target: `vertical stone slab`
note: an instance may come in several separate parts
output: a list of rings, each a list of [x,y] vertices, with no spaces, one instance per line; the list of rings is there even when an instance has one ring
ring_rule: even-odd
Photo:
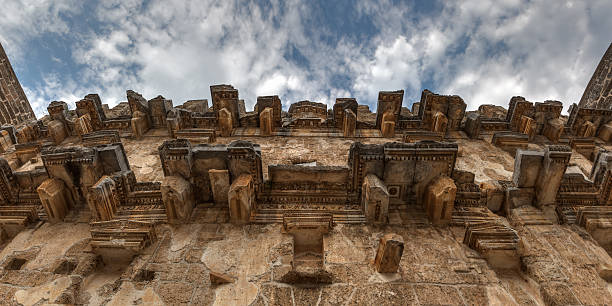
[[[443,113],[439,112],[437,112],[433,117],[432,131],[441,133],[445,134],[447,129],[448,123],[448,119]]]
[[[520,123],[519,130],[520,133],[528,135],[530,139],[535,135],[536,125],[536,124],[535,120],[530,117],[526,116],[522,116],[521,119]]]
[[[231,185],[228,193],[230,216],[231,223],[240,224],[248,223],[250,219],[251,211],[255,201],[254,185],[252,176],[248,175],[240,175]]]
[[[471,137],[469,138],[478,138],[480,135],[480,130],[481,118],[480,114],[476,113],[471,113],[466,115],[466,121],[464,129],[466,133]],[[414,109],[414,104],[413,107]]]
[[[56,145],[60,144],[66,137],[66,131],[64,125],[61,121],[57,120],[52,120],[48,125],[48,131],[49,135],[53,140]]]
[[[149,129],[148,119],[145,113],[144,113],[140,111],[135,111],[131,120],[132,135],[135,137],[140,137],[144,135]]]
[[[446,176],[440,176],[431,183],[427,188],[424,201],[424,206],[430,221],[434,224],[448,224],[451,220],[457,188],[453,180]]]
[[[381,124],[381,132],[383,137],[390,138],[395,137],[395,116],[392,112],[388,111],[383,114]]]
[[[95,220],[100,221],[109,221],[113,219],[118,206],[120,206],[119,200],[119,196],[117,193],[115,181],[108,176],[103,176],[97,183],[89,188],[89,192],[87,194],[87,202]]]
[[[82,135],[90,133],[94,131],[92,127],[90,116],[89,114],[86,114],[79,117],[75,120],[75,131],[78,136],[82,136]]]
[[[73,205],[72,196],[67,192],[64,184],[60,179],[51,178],[46,180],[36,189],[48,217],[49,222],[54,223],[61,222]]]
[[[369,174],[364,178],[364,182],[362,186],[362,205],[368,222],[375,223],[387,223],[388,217],[389,194],[386,186],[375,174]]]
[[[399,266],[400,261],[403,253],[404,245],[402,236],[395,234],[391,233],[383,236],[380,240],[377,252],[374,263],[376,271],[380,273],[394,273],[398,272]]]
[[[349,109],[345,109],[344,111],[343,124],[343,133],[344,137],[354,137],[355,135],[356,130],[357,118],[356,114],[351,110]]]
[[[535,187],[536,189],[536,203],[538,207],[542,208],[542,206],[551,205],[555,203],[557,193],[571,156],[571,150],[569,147],[556,145],[557,146],[547,146],[544,155],[544,161]]]
[[[554,142],[558,142],[562,133],[564,129],[564,124],[562,120],[558,118],[554,119],[550,119],[544,126],[542,133],[545,136],[551,141]]]
[[[162,199],[165,206],[168,222],[173,223],[178,223],[186,221],[190,218],[192,212],[195,205],[195,198],[191,184],[183,178],[179,176],[169,176],[164,178],[161,185]]]
[[[273,109],[269,107],[267,107],[259,114],[260,128],[260,134],[264,136],[271,136],[274,130],[273,113]]]
[[[212,169],[208,171],[210,180],[213,197],[215,204],[222,206],[228,205],[228,195],[230,187],[230,178],[228,170],[222,170]]]
[[[233,121],[231,112],[225,108],[218,110],[218,126],[220,133],[221,137],[227,137],[231,136],[233,127]]]

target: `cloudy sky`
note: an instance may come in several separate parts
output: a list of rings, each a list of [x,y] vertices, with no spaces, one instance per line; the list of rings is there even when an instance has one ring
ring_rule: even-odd
[[[320,101],[332,105],[336,97],[356,97],[360,103],[375,108],[378,91],[405,89],[404,107],[419,100],[421,90],[427,88],[437,93],[460,95],[472,110],[480,104],[496,104],[505,106],[513,95],[522,95],[531,101],[560,100],[567,106],[579,100],[588,81],[601,57],[612,40],[612,0],[574,1],[550,0],[528,1],[517,0],[415,1],[275,1],[219,1],[117,0],[101,1],[63,0],[3,0],[0,15],[0,39],[37,115],[44,115],[49,101],[62,100],[71,104],[89,93],[99,93],[104,103],[112,105],[125,100],[125,91],[132,88],[150,99],[160,94],[173,100],[176,105],[190,99],[209,98],[211,84],[231,83],[238,88],[249,110],[259,95],[279,95],[285,106],[300,100]]]

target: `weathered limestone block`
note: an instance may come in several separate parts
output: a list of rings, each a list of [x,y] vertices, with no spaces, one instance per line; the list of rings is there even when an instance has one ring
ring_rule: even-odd
[[[602,247],[609,253],[612,254],[612,206],[587,206],[579,208],[577,216],[576,223],[585,228],[598,243]]]
[[[94,132],[94,130],[91,123],[91,119],[89,114],[84,114],[75,120],[75,124],[74,127],[75,131],[78,136],[82,136],[82,135]]]
[[[149,125],[148,120],[146,114],[140,111],[135,111],[131,120],[131,123],[132,133],[134,137],[140,137],[144,135],[149,129]]]
[[[381,130],[382,136],[387,138],[391,138],[395,136],[395,115],[390,111],[388,111],[383,114],[381,124]]]
[[[433,116],[433,118],[432,131],[442,133],[446,133],[447,128],[448,124],[448,118],[441,112],[436,112]]]
[[[537,181],[544,158],[544,152],[522,150],[518,149],[516,154],[514,166],[514,170],[512,180],[515,186],[519,188],[534,188]]]
[[[122,263],[128,263],[132,260],[134,255],[138,254],[149,245],[156,241],[155,227],[152,223],[132,220],[114,220],[110,221],[100,221],[90,223],[91,240],[90,244],[94,253],[101,255],[105,262]]]
[[[594,159],[595,151],[595,141],[593,137],[589,137],[587,138],[572,138],[570,142],[570,147],[575,150],[580,154],[581,154],[586,158],[590,160]]]
[[[103,176],[96,184],[89,188],[89,192],[87,194],[87,201],[93,218],[98,221],[108,221],[114,219],[117,209],[120,205],[115,182],[110,176]]]
[[[394,273],[398,272],[399,266],[400,261],[403,253],[404,246],[404,242],[402,236],[395,234],[391,233],[383,236],[380,240],[377,252],[374,263],[377,272],[382,273]]]
[[[552,119],[548,120],[544,127],[542,131],[542,135],[546,136],[550,141],[554,142],[558,142],[563,132],[564,128],[564,124],[562,120],[558,118],[554,118],[556,119]]]
[[[499,147],[510,154],[515,155],[517,149],[527,149],[528,145],[529,137],[525,134],[510,132],[498,132],[493,134],[492,142],[494,145]]]
[[[486,194],[486,205],[491,211],[495,213],[499,212],[502,208],[504,203],[505,197],[505,191],[503,187],[496,181],[491,181],[487,182],[480,183],[480,188],[482,193]]]
[[[222,137],[227,137],[231,136],[233,127],[233,121],[231,112],[225,108],[224,108],[218,111],[218,126],[220,133]]]
[[[60,144],[66,137],[66,131],[64,125],[61,121],[57,120],[52,120],[48,125],[48,129],[49,135],[53,140],[55,144]]]
[[[577,136],[582,137],[591,137],[595,136],[596,129],[595,125],[591,122],[589,121],[585,121],[579,128],[577,132]]]
[[[612,142],[612,121],[611,121],[606,124],[605,124],[600,128],[598,137],[607,142]]]
[[[428,215],[430,221],[434,224],[446,224],[450,222],[454,205],[457,189],[456,185],[452,179],[446,176],[440,176],[431,183],[427,188],[424,201],[424,207]]]
[[[260,134],[264,136],[271,136],[274,130],[273,113],[273,109],[269,107],[267,107],[259,114],[260,128]]]
[[[212,169],[208,171],[210,180],[212,193],[215,204],[222,206],[228,205],[228,195],[230,187],[230,178],[228,170],[222,170]]]
[[[4,130],[1,130],[0,133],[0,153],[3,153],[7,151],[13,144],[13,143],[10,136],[8,131]]]
[[[255,201],[254,185],[252,176],[245,174],[240,176],[231,184],[228,195],[230,214],[230,221],[235,224],[241,224],[248,223],[250,219],[251,211]]]
[[[412,143],[429,140],[432,141],[443,141],[444,139],[444,133],[438,132],[418,130],[414,131],[408,131],[404,132],[403,138],[403,142]]]
[[[46,180],[36,189],[48,217],[48,220],[52,223],[62,222],[64,218],[73,204],[72,196],[67,191],[64,184],[60,179],[51,178]]]
[[[533,118],[526,116],[522,116],[519,128],[520,133],[528,135],[530,139],[535,135],[536,127],[536,122]]]
[[[380,180],[375,174],[369,174],[364,178],[364,182],[362,186],[362,205],[363,205],[367,221],[373,223],[386,223],[388,219],[389,194],[386,186],[384,182]]]
[[[501,268],[516,268],[519,264],[518,250],[519,238],[516,231],[504,225],[488,222],[485,223],[477,223],[469,225],[466,230],[463,243],[479,253],[486,259],[491,266]]]
[[[343,125],[343,133],[344,137],[353,137],[355,136],[357,120],[357,115],[351,110],[347,108],[347,109],[344,110]]]
[[[547,146],[544,153],[544,159],[543,164],[538,176],[535,187],[537,206],[541,208],[546,205],[551,205],[555,203],[557,192],[561,184],[561,181],[568,165],[571,154],[571,149],[566,146],[560,146]]]
[[[178,176],[168,176],[163,179],[161,186],[162,199],[166,208],[167,217],[169,222],[172,223],[182,222],[188,220],[191,215],[193,208],[195,205],[195,198],[191,184],[183,178]]]
[[[478,138],[480,135],[480,133],[481,115],[477,113],[471,113],[467,115],[466,116],[466,120],[464,129],[467,134],[468,134],[470,138]]]

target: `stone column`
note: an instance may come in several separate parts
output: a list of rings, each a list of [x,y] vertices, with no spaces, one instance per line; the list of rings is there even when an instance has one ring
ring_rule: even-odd
[[[235,224],[241,224],[248,223],[250,219],[251,211],[255,201],[254,186],[252,175],[241,175],[231,184],[228,195],[230,214],[230,221]]]
[[[233,121],[231,112],[225,108],[224,108],[218,111],[218,126],[220,133],[221,137],[227,137],[231,136],[233,127]]]
[[[399,266],[400,261],[403,253],[404,245],[402,236],[396,234],[390,233],[392,234],[387,234],[381,237],[378,248],[374,263],[376,271],[380,273],[394,273],[398,272]]]
[[[389,194],[386,186],[375,174],[369,174],[364,178],[364,182],[362,186],[362,203],[367,221],[373,223],[387,223],[388,217]]]
[[[433,224],[448,224],[451,220],[457,188],[453,180],[446,176],[440,176],[431,183],[427,188],[425,195],[424,206],[430,220]]]
[[[344,110],[343,127],[343,133],[344,137],[354,137],[355,135],[356,130],[357,118],[356,114],[351,110],[347,108],[347,109]]]
[[[215,204],[222,206],[228,205],[228,195],[230,187],[230,179],[228,170],[222,170],[212,169],[208,171],[210,180],[212,193]]]
[[[267,107],[259,114],[260,126],[260,134],[263,136],[271,136],[274,129],[273,116],[273,112],[272,108],[268,107]]]
[[[54,178],[50,178],[46,180],[36,189],[48,217],[49,222],[54,223],[61,222],[73,205],[73,201],[70,193],[66,192],[65,185],[61,180]]]
[[[190,217],[196,202],[191,184],[186,180],[179,176],[168,176],[163,179],[161,186],[162,199],[165,207],[168,220],[169,223],[178,223],[187,221]]]

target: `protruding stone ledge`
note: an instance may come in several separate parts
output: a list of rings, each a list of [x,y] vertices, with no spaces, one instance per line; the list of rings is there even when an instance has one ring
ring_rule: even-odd
[[[472,224],[467,227],[464,238],[463,243],[475,250],[486,259],[491,266],[499,268],[515,268],[519,265],[518,248],[520,239],[516,231],[504,225],[490,222],[484,222],[486,223]]]

